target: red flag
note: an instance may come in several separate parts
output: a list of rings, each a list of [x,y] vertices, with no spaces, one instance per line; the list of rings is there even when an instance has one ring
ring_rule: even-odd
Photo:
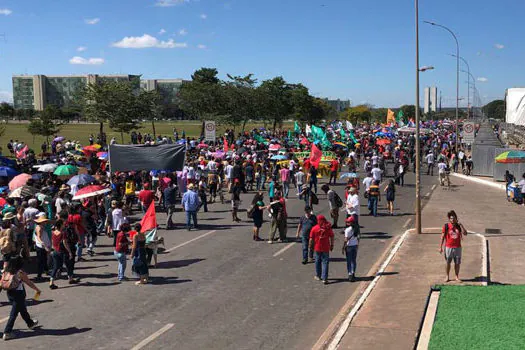
[[[142,219],[140,223],[141,225],[141,232],[146,232],[151,230],[157,228],[155,205],[154,200],[150,205],[147,211]]]
[[[223,149],[224,147],[224,152],[228,152],[229,150],[228,143],[226,139],[224,137],[224,144]]]
[[[312,143],[310,159],[310,163],[316,168],[318,168],[322,157],[322,152],[316,145]]]
[[[27,155],[26,153],[27,153],[29,149],[28,145],[25,145],[20,151],[16,152],[16,157],[20,159],[25,159]]]

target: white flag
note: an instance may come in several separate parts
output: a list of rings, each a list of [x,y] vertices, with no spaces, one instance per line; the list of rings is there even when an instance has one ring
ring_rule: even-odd
[[[347,120],[346,123],[346,128],[349,130],[353,130],[353,126],[352,123]]]
[[[306,135],[308,135],[312,133],[312,132],[311,128],[307,123],[306,125],[306,129],[305,127]]]

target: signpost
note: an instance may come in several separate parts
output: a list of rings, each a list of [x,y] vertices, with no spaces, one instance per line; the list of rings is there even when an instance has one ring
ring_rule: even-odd
[[[216,126],[215,121],[205,121],[204,130],[205,128],[205,141],[208,141],[215,142],[216,138]]]
[[[463,127],[463,143],[471,144],[474,142],[475,136],[475,123],[473,122],[464,122]]]

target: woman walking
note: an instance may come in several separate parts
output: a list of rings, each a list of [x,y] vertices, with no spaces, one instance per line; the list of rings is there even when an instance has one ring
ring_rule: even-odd
[[[53,283],[60,276],[57,276],[64,263],[66,254],[69,256],[69,260],[73,260],[73,252],[70,248],[65,239],[64,230],[63,232],[64,225],[64,221],[60,219],[55,223],[53,228],[51,240],[53,250],[51,254],[53,265],[50,277],[49,288],[53,290],[57,289],[59,287]]]
[[[35,247],[37,255],[37,274],[36,281],[38,282],[42,281],[42,275],[47,268],[47,260],[48,254],[51,249],[51,244],[46,228],[49,222],[44,213],[38,216],[34,221],[36,224],[34,232],[33,239],[35,243]]]
[[[134,284],[138,285],[147,284],[148,280],[149,271],[147,262],[146,243],[146,238],[145,234],[139,231],[133,238],[132,248],[131,252],[130,257],[133,261],[132,270],[135,274],[139,276],[139,280]]]
[[[389,214],[393,216],[394,215],[394,211],[395,191],[396,193],[395,185],[393,180],[390,180],[388,185],[385,187],[384,192],[386,192],[387,206],[388,211],[389,209]]]
[[[346,225],[347,227],[344,232],[345,236],[343,247],[343,253],[346,257],[347,266],[348,278],[350,282],[354,282],[357,263],[357,254],[359,242],[359,235],[360,229],[353,216],[351,216],[346,219]]]
[[[2,279],[1,283],[2,289],[6,290],[8,299],[11,303],[12,306],[9,318],[5,327],[3,335],[3,340],[8,340],[14,338],[12,331],[18,314],[21,314],[29,329],[33,329],[39,325],[38,321],[31,318],[27,310],[26,303],[26,292],[24,286],[25,283],[31,288],[35,290],[38,296],[41,292],[39,288],[29,279],[26,273],[22,270],[23,264],[23,259],[19,256],[10,259],[6,269],[2,275]]]
[[[125,279],[126,261],[127,255],[129,248],[128,232],[131,230],[130,224],[126,223],[121,225],[121,231],[117,234],[116,243],[114,254],[117,259],[118,263],[118,281],[120,282]]]
[[[259,241],[263,240],[258,236],[263,223],[263,213],[265,208],[263,200],[264,196],[263,192],[258,192],[254,197],[252,201],[252,217],[254,225],[253,230],[253,241]]]

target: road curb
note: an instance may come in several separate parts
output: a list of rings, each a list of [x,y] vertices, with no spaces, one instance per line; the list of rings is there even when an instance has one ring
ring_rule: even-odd
[[[481,249],[482,257],[482,285],[487,287],[490,282],[490,269],[489,264],[490,266],[489,257],[489,242],[485,236],[481,234],[477,233],[475,234],[478,236],[482,239],[482,245]]]
[[[467,176],[462,174],[452,173],[451,175],[465,180],[469,180],[469,181],[488,186],[502,190],[506,191],[506,186],[503,184],[497,183],[492,181],[486,180],[471,176]]]
[[[435,320],[440,295],[440,291],[431,288],[427,301],[423,317],[422,323],[414,349],[419,350],[427,350],[430,340],[431,334]]]

